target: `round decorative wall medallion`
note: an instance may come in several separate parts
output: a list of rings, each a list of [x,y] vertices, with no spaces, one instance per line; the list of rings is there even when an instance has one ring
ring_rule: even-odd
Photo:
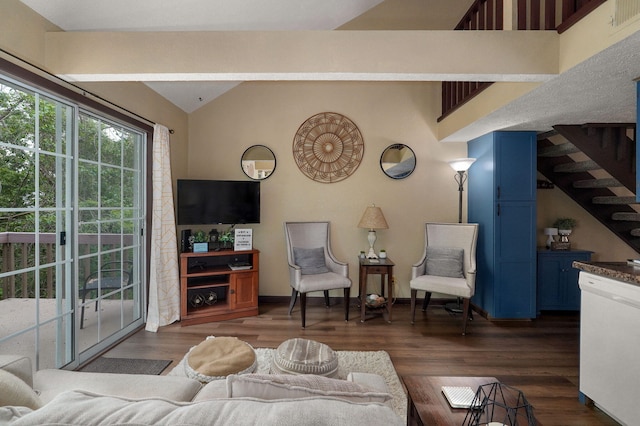
[[[361,162],[364,152],[364,142],[358,127],[348,118],[338,113],[324,112],[315,115],[306,120],[299,128],[295,135],[293,143],[293,151],[294,159],[298,167],[306,176],[315,181],[325,183],[339,182],[353,174]]]

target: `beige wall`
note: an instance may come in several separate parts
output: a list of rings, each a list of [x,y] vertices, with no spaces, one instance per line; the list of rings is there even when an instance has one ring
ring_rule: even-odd
[[[378,231],[377,249],[385,248],[396,266],[397,297],[409,297],[410,265],[420,257],[423,245],[422,226],[425,221],[457,221],[457,186],[447,160],[466,155],[466,143],[440,144],[434,134],[435,120],[439,112],[439,84],[431,83],[285,82],[281,83],[245,83],[190,115],[189,124],[190,143],[189,147],[188,174],[176,177],[247,180],[240,168],[240,157],[245,149],[254,144],[264,144],[273,150],[278,161],[274,174],[262,182],[262,222],[251,226],[254,230],[254,246],[261,250],[260,295],[290,295],[283,229],[283,221],[330,220],[334,252],[339,258],[350,263],[350,276],[355,285],[358,279],[357,253],[368,248],[367,230],[357,228],[357,224],[367,205],[373,203],[382,208],[390,228]],[[292,142],[297,129],[309,116],[326,111],[341,113],[351,119],[360,129],[365,143],[364,159],[354,174],[341,182],[329,184],[314,182],[299,171],[292,157]],[[382,173],[379,162],[383,150],[392,143],[404,143],[413,148],[417,157],[417,170],[405,180],[392,180]]]
[[[409,297],[408,283],[411,264],[418,259],[422,249],[422,224],[426,221],[457,221],[457,188],[446,160],[466,155],[466,143],[437,143],[438,128],[434,120],[440,113],[439,83],[290,82],[244,83],[189,116],[141,83],[84,83],[83,87],[152,121],[161,123],[176,131],[171,137],[172,172],[174,178],[247,179],[240,169],[240,156],[245,149],[254,144],[265,144],[273,150],[277,158],[277,170],[262,186],[262,223],[254,226],[254,245],[262,251],[260,295],[289,295],[282,225],[285,220],[331,220],[335,253],[350,264],[350,277],[357,283],[356,254],[367,247],[367,231],[356,226],[367,204],[374,203],[383,209],[391,229],[378,231],[377,249],[385,248],[396,263],[397,297]],[[325,110],[344,114],[359,126],[365,141],[365,154],[361,165],[350,178],[336,184],[321,184],[310,180],[297,169],[292,157],[292,139],[300,124],[310,116]],[[604,228],[561,192],[556,190],[538,190],[538,212],[539,244],[545,244],[542,232],[558,215],[578,218],[578,226],[571,237],[574,248],[595,250],[594,260],[619,260],[639,256]],[[0,48],[40,66],[45,63],[44,37],[46,31],[57,31],[56,27],[47,22],[17,0],[3,0],[0,22]],[[417,169],[408,179],[395,181],[382,174],[378,160],[385,147],[393,143],[403,143],[413,147],[417,157]]]
[[[173,174],[185,173],[186,167],[186,156],[188,140],[187,114],[142,83],[89,83],[77,84],[82,88],[153,122],[158,122],[176,131],[171,137],[171,150]],[[0,16],[0,48],[26,61],[44,69],[45,59],[45,36],[47,32],[58,31],[60,29],[44,19],[18,0],[2,0]]]

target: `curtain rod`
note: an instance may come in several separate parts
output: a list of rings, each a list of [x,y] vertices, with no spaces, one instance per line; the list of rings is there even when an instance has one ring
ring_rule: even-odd
[[[116,109],[140,120],[153,127],[156,123],[136,113],[118,105],[96,94],[82,88],[52,73],[7,51],[0,47],[0,52],[5,55],[14,60],[10,62],[18,61],[17,65],[24,67],[24,65],[31,68],[43,77],[56,82],[61,83],[71,89],[84,96],[90,96]],[[174,134],[174,129],[169,129],[169,134]]]

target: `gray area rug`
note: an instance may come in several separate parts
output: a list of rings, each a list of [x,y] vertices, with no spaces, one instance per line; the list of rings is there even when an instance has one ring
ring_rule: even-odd
[[[389,356],[386,351],[335,351],[338,358],[338,373],[337,378],[345,380],[349,372],[375,373],[383,377],[392,395],[392,406],[397,415],[406,421],[407,405],[407,398],[402,385]],[[270,374],[270,369],[275,349],[265,348],[255,348],[258,364],[255,373],[264,374]],[[186,355],[178,365],[171,370],[167,375],[186,376],[185,369]]]
[[[126,358],[118,358],[100,357],[79,370],[85,372],[111,373],[130,374],[139,374],[158,375],[173,361],[169,360],[130,359]]]

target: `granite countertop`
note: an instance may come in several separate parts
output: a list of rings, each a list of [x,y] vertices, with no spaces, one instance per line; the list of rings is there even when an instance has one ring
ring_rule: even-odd
[[[572,266],[582,271],[625,282],[637,285],[640,285],[640,265],[636,266],[628,265],[627,262],[590,262],[574,261]]]

